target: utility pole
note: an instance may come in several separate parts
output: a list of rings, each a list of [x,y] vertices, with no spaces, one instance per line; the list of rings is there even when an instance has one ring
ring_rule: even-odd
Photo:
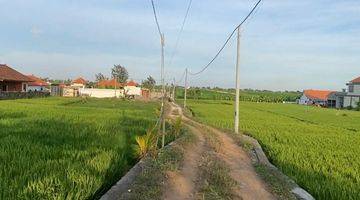
[[[237,31],[237,52],[236,69],[236,91],[235,108],[235,123],[234,121],[235,127],[235,133],[239,133],[239,106],[240,88],[240,51],[240,26]]]
[[[161,34],[161,73],[162,91],[162,105],[161,103],[162,109],[162,114],[161,112],[162,118],[162,147],[166,146],[165,145],[165,91],[164,74],[164,51],[165,41],[164,34]]]
[[[113,76],[114,80],[114,85],[115,83],[114,87],[115,91],[114,89],[115,94],[115,98],[117,98],[117,93],[116,89],[117,91],[117,86],[116,81],[117,83],[116,78],[116,76]],[[111,83],[111,82],[110,81],[110,83]]]
[[[174,82],[172,94],[173,101],[175,102],[175,95],[176,81],[174,77],[173,82]]]
[[[185,74],[185,81],[184,88],[185,86],[184,91],[184,108],[186,108],[187,93],[187,82],[188,74],[188,70],[186,67]]]

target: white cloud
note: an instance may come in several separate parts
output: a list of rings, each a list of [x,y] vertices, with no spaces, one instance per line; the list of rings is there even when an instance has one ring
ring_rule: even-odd
[[[42,30],[39,28],[35,26],[33,26],[30,31],[30,33],[31,33],[33,37],[39,37],[42,33],[43,35],[43,30]]]

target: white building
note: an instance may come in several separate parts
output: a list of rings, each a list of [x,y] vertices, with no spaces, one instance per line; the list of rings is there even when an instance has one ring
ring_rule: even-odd
[[[72,81],[71,86],[71,87],[76,88],[85,88],[85,87],[87,83],[87,81],[81,77],[78,78]]]
[[[344,94],[339,96],[339,99],[343,101],[343,107],[347,108],[348,107],[356,108],[357,107],[360,100],[360,77],[357,78],[352,80],[348,83],[347,84],[348,88],[347,93]]]
[[[125,86],[124,87],[124,93],[128,96],[141,96],[142,92],[141,94],[141,87],[139,87],[139,85],[135,82],[131,80],[132,81],[127,82]]]

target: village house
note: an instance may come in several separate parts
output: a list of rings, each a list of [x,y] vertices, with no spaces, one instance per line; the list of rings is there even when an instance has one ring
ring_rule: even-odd
[[[354,108],[358,107],[358,104],[360,100],[360,77],[359,77],[350,81],[346,84],[348,87],[347,92],[340,93],[337,95],[338,101],[342,103],[342,104],[338,105],[345,108],[350,107]]]
[[[359,77],[349,81],[346,85],[348,86],[347,90],[347,92],[345,88],[344,91],[340,92],[325,90],[304,90],[303,94],[299,100],[299,104],[306,105],[316,105],[333,108],[357,108],[360,101],[360,77]]]
[[[110,79],[112,80],[102,80],[97,83],[97,85],[99,88],[103,88],[112,89],[116,87],[117,88],[122,88],[124,87],[123,84],[120,83],[114,79]]]
[[[71,87],[76,88],[85,88],[85,87],[87,83],[87,81],[81,77],[78,78],[72,81],[71,86]]]
[[[28,75],[28,79],[29,77],[33,82],[28,83],[27,91],[30,92],[45,92],[49,91],[49,86],[51,85],[40,78],[37,77],[33,75]]]
[[[299,100],[299,104],[306,105],[316,105],[326,107],[335,107],[336,101],[336,100],[333,96],[334,93],[336,93],[335,91],[323,90],[304,90],[303,94]]]
[[[110,80],[103,80],[99,82],[97,84],[99,88],[105,88],[109,89],[109,88],[113,89],[115,88],[119,89],[123,89],[125,95],[132,96],[141,96],[142,94],[141,87],[139,87],[139,84],[132,80],[129,81],[125,83],[120,83],[118,82],[114,79]]]
[[[110,79],[112,80],[103,80],[98,82],[97,85],[98,88],[83,88],[79,89],[79,95],[84,96],[86,96],[98,98],[107,98],[118,97],[136,98],[142,96],[144,93],[137,83],[132,80],[128,82],[124,83],[120,83],[114,79]],[[149,95],[146,95],[145,98],[149,98]]]
[[[141,88],[137,83],[132,80],[128,82],[127,82],[125,86],[124,85],[125,94],[129,96],[141,96],[142,94]]]
[[[28,77],[19,72],[4,64],[0,64],[0,92],[26,92],[27,90],[28,84],[33,81]]]

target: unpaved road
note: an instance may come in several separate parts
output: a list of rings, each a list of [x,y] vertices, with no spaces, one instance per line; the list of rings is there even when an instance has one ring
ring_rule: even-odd
[[[219,158],[223,160],[230,170],[230,176],[236,181],[238,186],[233,188],[233,192],[236,199],[251,200],[259,200],[276,199],[274,195],[270,193],[262,179],[257,175],[254,168],[250,157],[242,148],[235,143],[233,139],[226,134],[218,130],[194,121],[184,116],[181,108],[172,102],[169,117],[174,119],[178,116],[182,116],[184,124],[198,137],[196,144],[186,149],[185,148],[183,165],[178,172],[173,172],[169,174],[168,182],[165,189],[164,199],[171,200],[196,199],[197,188],[196,181],[198,177],[198,167],[201,160],[201,156],[204,151],[214,151],[214,149],[206,148],[205,140],[205,136],[211,132],[217,136],[221,143],[220,151],[215,152]]]

